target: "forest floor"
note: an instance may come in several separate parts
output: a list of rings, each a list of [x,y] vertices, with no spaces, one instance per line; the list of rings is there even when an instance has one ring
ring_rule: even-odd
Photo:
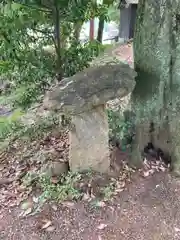
[[[24,200],[23,189],[22,190],[16,181],[15,185],[13,181],[7,185],[0,182],[0,239],[5,240],[77,240],[161,240],[180,240],[180,181],[172,177],[164,168],[160,167],[161,171],[143,171],[135,171],[128,175],[129,169],[125,169],[121,176],[125,175],[125,179],[115,184],[120,186],[117,190],[116,194],[110,195],[108,199],[97,199],[92,196],[83,195],[82,201],[64,201],[59,204],[53,202],[44,204],[41,210],[33,215],[33,205],[37,205],[37,198],[32,196],[32,191],[29,195],[27,192],[24,197],[29,196],[25,207],[20,200]],[[19,176],[24,171],[30,171],[34,166],[29,166],[30,162],[24,166],[20,161],[21,147],[16,144],[5,157],[7,161],[1,162],[0,167],[0,172],[8,178],[12,176]],[[133,64],[132,47],[130,44],[125,46],[121,46],[114,50],[114,53],[131,64]],[[46,141],[46,148],[42,149],[43,142],[39,143],[42,150],[50,151],[58,146],[66,149],[67,145],[63,143],[64,139],[56,139],[52,136],[49,142]],[[37,151],[38,147],[36,142],[25,149],[23,149],[27,154],[34,146]],[[12,156],[16,148],[20,149],[15,158]],[[0,159],[4,157],[0,154]],[[122,154],[117,157],[121,158]],[[14,205],[14,199],[16,200]]]
[[[133,182],[131,182],[127,190],[121,193],[120,196],[115,198],[106,204],[99,208],[93,208],[88,204],[81,202],[72,204],[52,206],[47,204],[43,211],[34,216],[20,217],[20,208],[5,209],[1,209],[0,216],[0,239],[5,240],[71,240],[146,240],[180,240],[180,197],[179,193],[180,189],[180,183],[173,179],[168,175],[164,173],[159,173],[145,179],[137,175]],[[47,226],[42,227],[43,219]]]

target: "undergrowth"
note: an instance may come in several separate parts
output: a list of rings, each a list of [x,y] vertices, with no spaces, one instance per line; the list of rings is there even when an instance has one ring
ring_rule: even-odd
[[[20,119],[22,115],[22,113],[21,113],[16,115],[16,114],[11,117],[1,117],[0,120],[0,148],[3,147],[3,143],[7,140],[12,141],[15,139],[24,140],[26,140],[26,144],[36,139],[40,139],[46,134],[50,132],[53,128],[58,127],[60,128],[58,129],[62,129],[61,121],[60,120],[59,116],[53,114],[50,116],[38,119],[34,123],[30,124],[27,124]]]
[[[120,142],[121,142],[121,146],[123,150],[124,149],[130,144],[131,144],[131,139],[133,135],[133,129],[134,125],[132,121],[132,119],[127,119],[124,114],[123,114],[119,111],[107,110],[109,125],[109,135],[110,139],[114,138]]]
[[[40,197],[40,201],[51,200],[55,200],[59,202],[61,201],[70,200],[78,200],[82,195],[82,193],[76,188],[75,187],[75,183],[82,178],[80,174],[74,174],[70,173],[62,179],[56,184],[52,183],[51,179],[49,177],[45,176],[41,176],[39,179],[39,183],[43,192]]]

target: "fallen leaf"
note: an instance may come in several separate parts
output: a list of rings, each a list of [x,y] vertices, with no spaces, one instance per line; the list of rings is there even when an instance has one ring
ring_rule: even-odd
[[[26,210],[32,208],[32,202],[30,201],[25,201],[27,202],[23,202],[21,205],[21,209],[23,210]]]
[[[99,207],[105,207],[106,205],[106,203],[102,201],[98,201],[96,205]]]
[[[176,227],[174,227],[175,232],[180,232],[180,229]]]
[[[34,196],[33,197],[33,201],[34,203],[38,203],[39,202],[39,198]]]
[[[107,227],[107,224],[100,224],[97,228],[100,230],[102,230]]]
[[[54,211],[57,211],[58,207],[55,205],[53,205],[51,206]]]
[[[147,172],[143,172],[143,176],[146,177],[148,177],[150,175],[149,171],[145,171]]]
[[[59,181],[59,179],[55,177],[53,177],[52,176],[51,181],[53,184],[57,184]]]
[[[149,172],[151,174],[153,174],[155,171],[152,169],[150,169]]]
[[[123,189],[125,188],[118,188],[120,189],[115,189],[115,193],[119,193],[125,190]]]
[[[47,222],[42,226],[42,229],[45,229],[51,226],[49,225],[52,225],[52,222],[49,220],[45,221]]]
[[[48,231],[46,232],[53,232],[55,230],[55,226],[50,226],[44,230]]]
[[[61,203],[63,204],[61,205],[68,207],[74,207],[75,204],[73,203],[75,202],[65,201]]]
[[[90,195],[86,193],[84,193],[82,200],[85,201],[89,200],[90,199]]]
[[[166,168],[162,166],[160,166],[159,169],[163,172],[167,171],[166,170]]]
[[[23,214],[23,216],[26,216],[32,212],[32,208],[28,208]]]

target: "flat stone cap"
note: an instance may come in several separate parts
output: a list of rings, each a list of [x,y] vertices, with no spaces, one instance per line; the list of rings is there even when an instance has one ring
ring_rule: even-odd
[[[123,97],[132,92],[135,86],[135,81],[136,73],[128,64],[121,63],[117,64],[108,64],[101,66],[96,66],[90,67],[79,73],[71,77],[63,79],[58,85],[52,87],[49,91],[45,96],[43,104],[46,109],[59,111],[61,113],[70,115],[74,115],[78,114],[82,112],[88,111],[97,106],[105,104],[110,100]]]

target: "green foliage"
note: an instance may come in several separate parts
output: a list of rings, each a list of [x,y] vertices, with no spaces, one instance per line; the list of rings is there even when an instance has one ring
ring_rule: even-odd
[[[116,22],[118,24],[119,24],[120,18],[120,10],[118,8],[119,1],[114,1],[113,4],[111,4],[108,10],[108,15],[110,20]]]
[[[21,117],[23,113],[19,110],[16,110],[12,115],[7,117],[8,116],[1,116],[0,119],[0,142],[4,140],[3,139],[7,138],[10,134],[20,130],[22,126],[22,124],[18,121],[20,117]]]
[[[4,1],[0,3],[0,67],[0,74],[4,74],[6,79],[14,83],[12,91],[15,96],[14,103],[14,107],[19,106],[25,108],[29,107],[33,103],[38,101],[38,96],[42,94],[51,84],[55,76],[61,72],[61,77],[71,76],[85,67],[88,67],[91,60],[98,55],[100,46],[96,43],[88,43],[83,46],[73,40],[74,24],[86,22],[93,17],[97,17],[103,15],[105,19],[108,15],[108,9],[106,5],[102,4],[97,4],[93,1],[86,0],[70,1],[58,0],[53,2],[44,0],[42,1],[36,0],[20,1]],[[54,46],[55,52],[51,54],[45,51],[44,46]]]
[[[81,179],[81,175],[79,174],[75,174],[69,173],[68,175],[64,177],[63,182],[62,179],[59,179],[59,182],[56,184],[52,183],[51,179],[50,178],[46,176],[42,176],[39,178],[39,182],[43,192],[40,198],[41,201],[48,200],[55,200],[61,202],[59,201],[70,200],[78,200],[81,196],[81,192],[80,194],[79,190],[74,187],[76,182]]]
[[[26,124],[24,118],[24,122],[19,118],[23,115],[20,111],[18,116],[18,110],[16,114],[16,112],[11,116],[13,117],[1,117],[0,120],[0,143],[1,143],[6,140],[9,139],[9,140],[18,138],[26,140],[26,142],[30,142],[36,139],[40,139],[47,133],[56,127],[60,129],[62,128],[61,123],[59,117],[59,116],[54,115],[42,118],[38,120],[31,124]]]
[[[112,198],[114,192],[115,186],[115,184],[114,183],[110,183],[109,185],[101,189],[102,193],[104,197],[104,200],[108,201],[109,200]]]
[[[94,42],[89,42],[84,45],[82,45],[79,43],[75,42],[71,44],[70,48],[67,49],[64,56],[64,75],[68,77],[69,76],[71,76],[78,72],[83,70],[85,68],[89,67],[90,64],[89,64],[93,59],[93,58],[98,56],[101,51],[101,45],[98,43],[100,42],[92,41]]]
[[[130,139],[131,138],[133,134],[132,130],[133,128],[133,124],[131,120],[126,120],[122,114],[118,111],[108,110],[107,115],[108,113],[108,117],[109,125],[110,133],[109,131],[110,138],[114,137],[119,140],[120,140],[122,146],[120,147],[125,148],[128,143],[128,139]]]

